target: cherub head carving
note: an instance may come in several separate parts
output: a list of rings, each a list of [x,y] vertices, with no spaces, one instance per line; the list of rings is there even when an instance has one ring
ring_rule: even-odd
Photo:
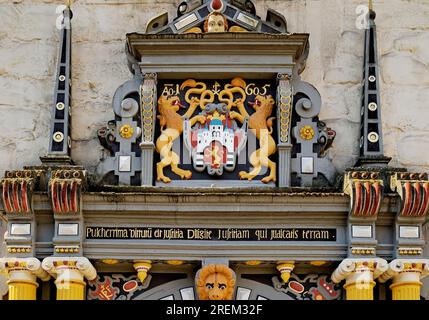
[[[216,265],[215,264],[211,264],[206,266],[199,270],[196,276],[196,288],[199,300],[232,300],[235,287],[235,275],[234,271],[225,265],[220,264]]]
[[[209,14],[205,20],[204,25],[204,32],[208,33],[215,32],[226,32],[228,29],[228,22],[226,18],[221,13],[217,12],[211,12],[213,13]]]

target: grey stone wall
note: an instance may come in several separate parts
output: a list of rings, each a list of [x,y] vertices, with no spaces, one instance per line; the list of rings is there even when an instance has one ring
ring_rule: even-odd
[[[54,9],[65,2],[48,0],[21,1],[0,0],[0,137],[0,176],[7,169],[18,169],[25,165],[38,165],[40,157],[47,152],[51,108],[58,44],[58,31],[55,26],[57,15]],[[174,17],[178,0],[80,0],[73,3],[73,17],[72,138],[72,158],[93,171],[103,153],[96,136],[96,130],[112,118],[111,101],[116,88],[130,77],[124,53],[125,34],[129,32],[143,32],[148,19],[169,10],[170,18]],[[303,79],[317,86],[324,102],[320,118],[337,131],[337,138],[329,155],[339,171],[355,163],[358,153],[358,138],[363,46],[363,31],[355,26],[358,15],[355,11],[358,4],[366,4],[365,0],[276,0],[256,0],[258,14],[264,19],[267,7],[278,10],[287,18],[289,32],[310,32],[311,49]],[[429,2],[424,0],[375,0],[381,73],[383,131],[386,155],[394,158],[390,165],[407,167],[411,170],[428,171],[429,165],[429,49]]]

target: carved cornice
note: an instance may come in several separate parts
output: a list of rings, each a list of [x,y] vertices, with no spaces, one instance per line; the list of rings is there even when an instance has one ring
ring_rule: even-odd
[[[396,172],[391,176],[390,183],[391,190],[397,192],[401,199],[401,202],[399,208],[398,217],[405,218],[424,218],[429,210],[429,182],[427,173],[420,173],[422,174],[414,173]]]
[[[344,181],[344,192],[350,196],[350,216],[361,218],[376,218],[380,209],[380,205],[382,200],[384,185],[379,172],[355,171],[346,173]]]

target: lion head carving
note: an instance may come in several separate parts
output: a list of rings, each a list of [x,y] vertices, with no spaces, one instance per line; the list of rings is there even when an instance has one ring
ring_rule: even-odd
[[[196,276],[196,288],[199,300],[232,300],[235,287],[235,275],[234,271],[225,265],[217,264],[211,264],[206,266],[199,270]]]
[[[252,105],[255,111],[260,111],[260,110],[267,116],[271,115],[275,101],[270,94],[267,96],[257,95],[253,103],[251,102],[248,104]]]

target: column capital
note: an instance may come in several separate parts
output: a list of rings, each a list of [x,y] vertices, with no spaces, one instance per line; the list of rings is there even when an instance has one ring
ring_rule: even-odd
[[[41,262],[36,258],[11,258],[4,258],[0,259],[0,272],[4,271],[9,279],[9,282],[14,281],[35,281],[35,277],[37,277],[44,281],[48,281],[50,279],[50,275],[42,269]]]
[[[388,269],[379,277],[378,281],[382,283],[387,281],[392,278],[394,279],[394,282],[417,281],[429,275],[429,259],[395,259],[388,264]]]
[[[429,274],[429,259],[396,259],[389,263],[387,271],[379,278],[379,282],[383,283],[392,278],[392,284],[389,286],[392,291],[392,300],[420,300],[420,294],[422,284],[420,280]]]
[[[74,274],[69,271],[74,271],[80,275],[74,275],[80,278],[84,277],[88,280],[93,280],[96,278],[97,274],[96,270],[88,259],[84,257],[48,257],[43,260],[42,265],[43,269],[45,270],[55,278],[64,275],[65,272],[69,272],[68,277],[69,278],[73,277]]]
[[[334,283],[338,283],[345,279],[349,282],[353,278],[357,278],[356,275],[361,274],[368,273],[371,275],[371,279],[368,278],[368,280],[376,279],[388,269],[388,265],[386,260],[379,258],[372,258],[352,259],[348,258],[348,259],[343,260],[337,268],[332,274],[331,278]]]

